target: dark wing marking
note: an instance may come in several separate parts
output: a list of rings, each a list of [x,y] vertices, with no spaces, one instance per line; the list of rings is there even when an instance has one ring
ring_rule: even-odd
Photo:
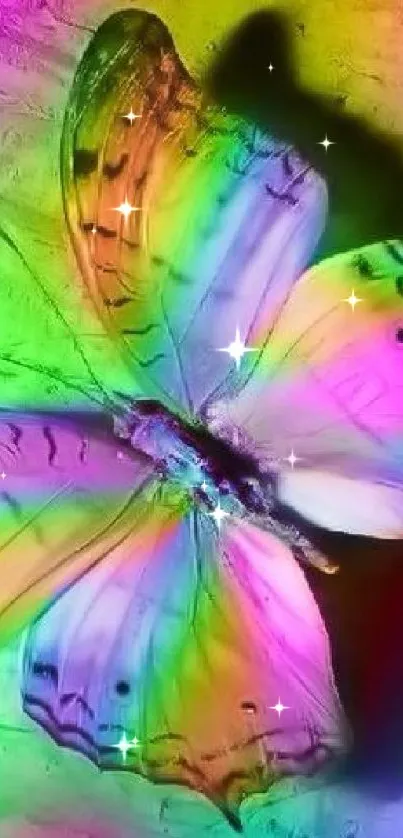
[[[228,330],[227,344],[232,338],[238,319],[246,338],[250,336],[263,301],[267,306],[287,289],[272,289],[273,282],[260,266],[273,254],[274,228],[282,226],[281,215],[291,211],[315,215],[314,230],[304,234],[301,262],[293,271],[281,270],[282,282],[292,283],[299,268],[304,268],[321,230],[324,186],[318,177],[290,150],[239,118],[225,113],[204,98],[183,67],[167,29],[155,16],[133,10],[112,15],[97,31],[79,65],[68,104],[62,141],[62,176],[65,211],[84,284],[98,314],[146,396],[156,398],[180,413],[196,412],[220,383],[234,389],[227,357],[214,351],[221,346],[225,326]],[[71,162],[77,149],[97,154],[97,167],[77,179]],[[108,301],[133,296],[137,305],[111,306]],[[116,209],[126,201],[134,210],[125,217]],[[282,260],[286,258],[288,240],[278,245]],[[290,238],[302,222],[295,212]],[[125,116],[131,108],[139,116],[130,123]],[[114,231],[114,236],[99,235],[92,229]],[[151,322],[160,328],[142,332]],[[258,271],[253,264],[260,252]],[[268,182],[273,194],[264,189]]]

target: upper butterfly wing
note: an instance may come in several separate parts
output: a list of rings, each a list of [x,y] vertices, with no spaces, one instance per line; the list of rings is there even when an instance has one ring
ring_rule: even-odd
[[[317,174],[293,152],[242,120],[226,114],[207,101],[184,69],[166,27],[153,15],[133,10],[114,14],[96,31],[78,67],[67,108],[62,141],[62,175],[65,211],[85,288],[109,334],[118,343],[134,377],[148,397],[154,396],[173,408],[197,412],[211,393],[225,381],[230,393],[237,387],[237,379],[227,380],[232,363],[226,354],[216,351],[232,342],[237,327],[246,343],[260,311],[273,313],[308,262],[324,226],[327,188]]]
[[[282,499],[319,525],[348,532],[396,538],[403,536],[403,312],[402,291],[403,249],[400,241],[376,244],[328,259],[309,270],[295,287],[270,330],[261,323],[259,360],[245,374],[245,387],[235,399],[218,401],[210,409],[215,421],[240,430],[250,438],[250,443],[261,462],[268,460],[280,472],[279,492]],[[299,459],[286,465],[291,452]]]
[[[97,318],[83,304],[79,289],[71,286],[71,261],[66,256],[66,233],[60,220],[31,207],[23,224],[20,217],[8,207],[0,232],[0,258],[2,282],[0,314],[1,335],[0,358],[1,405],[18,409],[35,408],[98,410],[108,406],[116,409],[116,391],[129,390],[134,397],[136,393],[133,377],[122,362],[116,349]]]
[[[133,499],[149,481],[152,471],[149,460],[127,449],[114,438],[108,423],[101,416],[52,413],[22,414],[2,411],[0,419],[0,641],[24,626],[61,590],[86,573],[130,526],[130,510]]]

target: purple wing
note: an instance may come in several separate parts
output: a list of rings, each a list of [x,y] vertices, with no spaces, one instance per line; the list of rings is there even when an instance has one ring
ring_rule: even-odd
[[[270,461],[280,473],[279,487],[282,498],[308,518],[330,529],[389,538],[401,538],[403,534],[403,323],[402,280],[403,250],[401,242],[391,240],[328,259],[309,270],[295,287],[273,328],[263,332],[265,343],[257,365],[240,395],[210,406],[213,421],[248,437],[258,459]],[[291,465],[288,459],[292,451],[298,459]]]
[[[169,484],[126,538],[111,550],[107,559],[61,597],[31,630],[26,646],[23,687],[24,708],[60,743],[79,750],[101,767],[137,772],[155,781],[184,783],[212,798],[235,822],[238,803],[246,793],[267,787],[283,776],[316,772],[346,747],[347,731],[333,679],[328,637],[304,575],[288,551],[268,535],[245,523],[230,520],[220,538],[210,520],[199,510],[187,513],[180,492],[175,498]],[[279,700],[288,707],[279,715],[275,708]]]
[[[237,327],[246,342],[252,337],[259,317],[274,318],[293,283],[310,260],[325,223],[327,195],[323,181],[292,149],[268,137],[252,125],[236,117],[224,114],[212,103],[207,102],[184,69],[166,27],[152,14],[131,10],[113,15],[96,31],[78,68],[65,120],[62,148],[63,193],[66,215],[86,293],[115,344],[119,346],[136,382],[146,395],[183,410],[198,412],[209,395],[222,384],[231,393],[241,384],[227,355],[217,351],[232,342]]]
[[[0,639],[21,627],[64,587],[83,574],[106,551],[118,532],[124,531],[133,499],[151,474],[150,461],[127,449],[115,438],[106,420],[98,416],[51,413],[22,414],[2,411],[0,423],[0,513],[1,527],[0,560],[1,585],[0,592]]]

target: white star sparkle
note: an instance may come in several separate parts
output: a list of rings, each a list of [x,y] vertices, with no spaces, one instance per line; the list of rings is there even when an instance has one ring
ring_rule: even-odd
[[[119,212],[124,216],[126,221],[128,219],[132,212],[136,212],[139,211],[139,208],[133,206],[128,202],[126,197],[124,202],[119,205],[119,206],[114,208],[114,210]]]
[[[356,306],[359,302],[363,302],[361,298],[356,297],[354,289],[353,288],[350,297],[343,299],[343,303],[344,302],[348,303],[351,307],[354,312]]]
[[[132,109],[131,107],[130,110],[126,115],[125,113],[124,117],[130,122],[131,126],[135,120],[141,118],[141,114],[135,114]]]
[[[229,513],[228,513],[220,506],[220,502],[218,501],[217,505],[212,513],[209,513],[210,517],[214,518],[216,525],[218,530],[220,530],[222,521],[224,518],[228,517]]]
[[[206,492],[208,488],[208,485],[204,479],[200,486],[203,492]]]
[[[293,470],[295,464],[303,458],[296,456],[293,449],[291,449],[289,456],[284,458],[284,460],[288,462],[290,465]]]
[[[3,480],[5,479],[7,475],[6,474],[3,469],[3,471],[0,474],[1,479]]]
[[[274,66],[270,63],[267,68],[268,69],[270,73],[274,70]]]
[[[134,746],[133,742],[130,742],[127,738],[126,733],[124,733],[119,742],[115,747],[119,749],[122,755],[123,761],[126,762],[127,754]]]
[[[279,697],[277,704],[273,706],[269,707],[278,713],[279,718],[281,717],[281,713],[285,710],[290,708],[282,704],[281,700]]]
[[[318,144],[322,145],[324,148],[327,153],[329,147],[334,144],[336,144],[334,142],[329,140],[326,134],[324,140],[320,141]]]
[[[224,348],[220,348],[216,351],[227,352],[235,361],[237,370],[239,370],[241,361],[244,354],[257,351],[257,349],[252,347],[247,347],[241,339],[240,334],[239,327],[236,328],[235,339],[228,345],[230,346]]]
[[[97,228],[95,224],[94,224],[91,230],[91,232],[94,236],[97,232]]]

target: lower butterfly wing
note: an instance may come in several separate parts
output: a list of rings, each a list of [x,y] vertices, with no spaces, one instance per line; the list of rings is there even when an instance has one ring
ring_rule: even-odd
[[[65,211],[85,293],[146,396],[153,397],[180,411],[198,411],[212,391],[225,382],[229,393],[239,384],[232,360],[220,350],[232,342],[237,328],[246,343],[262,310],[273,316],[298,275],[309,262],[325,223],[327,196],[325,184],[294,150],[271,139],[255,127],[207,102],[181,63],[168,30],[156,16],[137,10],[129,10],[112,15],[94,34],[76,72],[64,123],[62,147],[62,180]]]
[[[20,414],[15,411],[1,411],[0,416],[0,639],[2,643],[9,635],[28,623],[57,593],[83,575],[127,529],[130,504],[151,477],[152,469],[148,460],[125,448],[114,438],[107,419],[93,414],[42,413]]]
[[[24,708],[60,743],[79,750],[102,768],[134,771],[157,781],[184,783],[212,798],[236,823],[238,801],[248,793],[271,784],[285,775],[314,772],[347,746],[347,731],[333,679],[327,635],[311,592],[298,565],[281,544],[249,524],[230,519],[219,536],[209,517],[199,510],[176,508],[167,485],[158,502],[103,562],[61,597],[31,629],[26,646],[23,685]]]
[[[309,270],[296,286],[274,327],[269,331],[264,349],[241,394],[231,402],[223,400],[210,407],[212,420],[244,433],[260,462],[270,464],[279,472],[279,495],[285,502],[316,523],[332,529],[387,538],[403,538],[403,314],[402,291],[403,250],[401,242],[391,240],[331,258]]]

